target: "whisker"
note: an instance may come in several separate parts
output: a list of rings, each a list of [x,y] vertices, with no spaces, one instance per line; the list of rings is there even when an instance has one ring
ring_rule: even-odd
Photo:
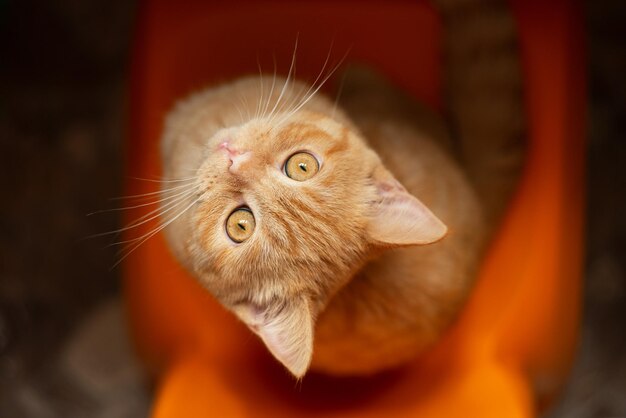
[[[184,195],[179,197],[168,203],[153,210],[139,218],[133,221],[126,226],[113,231],[95,234],[88,237],[89,238],[93,238],[111,235],[120,233],[137,227],[151,221],[156,218],[170,211],[192,195],[196,190],[190,190]]]
[[[321,82],[315,90],[297,107],[291,112],[279,120],[279,122],[275,125],[280,125],[290,117],[292,116],[299,110],[308,103],[328,80],[337,70],[341,65],[349,53],[349,49],[342,58]]]
[[[168,212],[175,206],[179,203],[192,196],[195,192],[195,190],[190,190],[189,193],[177,197],[163,204],[149,212],[150,213],[145,214],[131,222],[126,226],[130,228],[138,226]],[[149,217],[149,219],[145,219]]]
[[[297,103],[304,98],[306,93],[304,91],[305,85],[295,83],[297,82],[296,70],[297,68],[297,60],[294,66],[293,74],[291,80],[291,84],[289,88],[289,95],[293,98],[287,102],[286,102],[281,105],[280,110],[277,114],[283,114],[293,107]]]
[[[308,92],[304,89],[306,89],[306,85],[299,85],[297,93],[294,91],[296,87],[296,82],[294,77],[290,91],[291,100],[287,103],[283,103],[278,110],[277,115],[282,115],[286,113],[290,113],[292,109],[294,109],[301,101],[305,99]]]
[[[262,71],[261,65],[259,60],[258,51],[257,52],[257,64],[259,72],[260,88],[260,93],[258,102],[256,107],[255,118],[257,120],[260,116],[264,95],[264,85]]]
[[[292,71],[294,67],[296,59],[296,56],[299,38],[299,34],[298,34],[295,41],[290,68],[286,79],[284,83],[280,94],[273,108],[270,113],[270,121],[274,121],[273,120],[274,113],[278,106],[286,91],[287,85],[288,85],[292,75]]]
[[[87,216],[91,216],[95,214],[110,212],[129,210],[152,205],[158,204],[175,198],[184,194],[188,192],[188,190],[184,190],[173,195],[169,196],[163,198],[158,200],[140,204],[132,205],[134,206],[121,207],[109,209],[100,210],[87,214]]]
[[[266,100],[262,115],[263,118],[265,118],[270,104],[271,98],[272,98],[275,86],[277,74],[277,68],[276,57],[274,53],[273,55],[273,59],[274,69],[272,83],[268,97],[268,99]]]
[[[341,94],[342,94],[346,79],[347,74],[345,71],[344,73],[341,77],[341,78],[334,102],[333,107],[331,114],[331,117],[334,118],[336,113]]]
[[[138,237],[136,238],[131,238],[109,244],[109,247],[112,246],[124,244],[131,242],[135,242],[142,237]],[[170,208],[167,211],[172,210],[180,207],[187,203],[182,199],[179,201]],[[162,218],[163,216],[166,212],[162,212],[157,214],[149,219],[147,219],[144,223],[158,218]],[[159,224],[163,221],[160,221],[156,223]],[[140,226],[138,225],[140,224],[136,225],[134,226]]]
[[[245,119],[242,111],[239,105],[233,100],[231,100],[231,103],[235,108],[238,112],[240,117],[240,123],[243,124],[245,123]]]
[[[143,236],[137,244],[135,245],[112,266],[111,269],[115,268],[118,265],[135,250],[149,239],[158,233],[169,225],[181,216],[198,202],[200,198],[196,198],[191,204],[186,207],[177,215],[166,222],[161,223],[158,227],[149,233]]]
[[[311,91],[315,87],[317,83],[323,75],[327,65],[328,65],[332,51],[334,43],[334,38],[331,42],[327,56],[323,65],[320,71],[315,79],[306,92],[302,96],[298,96],[294,101],[294,105],[291,109],[288,113],[291,113],[291,111],[298,106],[296,103],[301,103],[301,100],[304,100]]]
[[[294,63],[293,68],[293,72],[291,78],[291,83],[289,86],[289,96],[296,97],[300,96],[299,95],[298,93],[297,96],[294,92],[296,88],[297,75],[297,59]],[[288,102],[284,102],[280,109],[280,113],[284,113],[285,109],[289,109],[293,100],[293,99]]]
[[[184,188],[191,187],[193,184],[183,184],[185,185],[180,185],[166,189],[140,194],[124,196],[114,197],[109,200],[127,200],[143,198],[170,192]]]
[[[239,94],[238,96],[241,103],[243,105],[246,112],[248,122],[250,120],[252,120],[252,116],[250,112],[250,108],[249,104],[248,99],[246,96]]]
[[[193,177],[178,179],[157,180],[153,179],[149,179],[137,177],[129,176],[130,179],[149,182],[162,183],[173,183],[184,182],[194,180],[198,177]]]

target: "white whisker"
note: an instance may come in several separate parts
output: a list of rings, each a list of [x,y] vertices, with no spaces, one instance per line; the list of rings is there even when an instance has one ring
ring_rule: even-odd
[[[238,96],[241,103],[243,105],[246,112],[248,122],[250,120],[252,120],[252,116],[250,112],[250,108],[249,104],[248,99],[247,97],[240,94]]]
[[[328,53],[324,63],[320,71],[314,81],[310,85],[307,91],[303,95],[299,95],[294,102],[294,106],[289,108],[292,109],[284,113],[289,113],[298,106],[298,104],[302,102],[309,94],[313,90],[320,79],[323,75],[326,68],[329,62],[332,50],[334,43],[334,39],[330,45]]]
[[[131,222],[127,226],[128,228],[132,228],[140,225],[144,223],[152,220],[170,211],[181,202],[182,202],[192,196],[196,191],[194,188],[187,193],[170,200],[149,212],[145,214]]]
[[[285,93],[290,80],[292,75],[292,71],[295,65],[298,42],[299,36],[297,36],[294,47],[294,51],[292,55],[291,65],[286,79],[281,90],[281,92],[274,106],[269,115],[270,121],[273,121],[274,113],[282,99]]]
[[[149,179],[137,177],[133,177],[131,176],[128,178],[135,180],[150,182],[159,183],[176,183],[189,181],[197,179],[195,178],[197,177],[193,177],[178,179],[171,179],[163,180]]]
[[[305,100],[292,111],[278,121],[277,126],[283,123],[292,116],[304,106],[312,99],[328,80],[337,70],[341,65],[347,56],[349,52],[349,50],[335,66],[314,90]]]
[[[191,184],[186,184],[180,185],[166,189],[140,194],[124,196],[116,197],[109,199],[112,200],[124,200],[139,199],[153,196],[171,192],[183,188],[191,187],[193,185]]]
[[[260,116],[260,112],[261,112],[264,95],[264,85],[262,71],[261,65],[259,59],[258,54],[257,53],[257,64],[259,72],[260,90],[259,99],[256,108],[255,115],[255,119],[258,119]]]
[[[272,98],[275,86],[277,74],[277,67],[276,58],[274,54],[273,56],[274,71],[273,76],[272,83],[268,97],[268,99],[266,100],[262,115],[263,118],[265,118],[270,104],[271,98]]]
[[[188,210],[198,202],[200,198],[197,198],[190,204],[186,207],[179,213],[175,216],[167,221],[162,222],[159,226],[150,232],[139,238],[139,242],[127,251],[127,253],[120,258],[111,268],[115,268],[119,264],[129,255],[149,239],[161,231],[181,216]],[[133,240],[137,242],[137,239]]]
[[[107,212],[111,212],[129,210],[138,208],[143,207],[155,205],[175,198],[187,193],[189,190],[185,190],[176,194],[165,197],[158,200],[149,202],[125,207],[121,207],[109,209],[99,210],[88,214],[87,216],[93,216],[91,215]]]
[[[172,210],[194,194],[195,190],[189,190],[186,194],[175,199],[153,210],[130,223],[126,226],[113,231],[96,234],[89,237],[92,238],[111,235],[120,233],[137,227],[151,221],[156,218]]]
[[[338,90],[334,101],[333,108],[331,113],[331,117],[334,118],[340,99],[341,94],[342,94],[346,78],[347,73],[345,71],[341,78]]]
[[[231,99],[230,102],[230,103],[237,111],[240,117],[240,122],[242,125],[245,121],[245,119],[242,111],[241,108],[238,103]]]

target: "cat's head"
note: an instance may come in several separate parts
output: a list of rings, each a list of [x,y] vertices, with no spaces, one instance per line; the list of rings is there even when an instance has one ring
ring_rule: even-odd
[[[208,140],[197,175],[202,198],[186,219],[185,245],[179,254],[214,296],[259,335],[273,355],[298,378],[306,372],[312,356],[315,318],[376,249],[431,243],[445,235],[446,227],[416,198],[408,193],[383,165],[376,153],[369,148],[352,126],[322,113],[303,109],[278,124],[266,118],[253,119],[244,124],[221,129]]]

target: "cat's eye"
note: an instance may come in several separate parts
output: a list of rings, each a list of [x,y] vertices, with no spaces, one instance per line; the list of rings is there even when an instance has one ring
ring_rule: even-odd
[[[254,231],[256,225],[254,217],[251,211],[247,208],[238,208],[231,213],[228,218],[226,224],[226,231],[230,239],[237,243],[240,243],[248,239]]]
[[[298,181],[304,181],[313,177],[319,170],[319,164],[316,158],[308,152],[299,152],[289,157],[285,164],[284,170],[286,175],[292,179]]]

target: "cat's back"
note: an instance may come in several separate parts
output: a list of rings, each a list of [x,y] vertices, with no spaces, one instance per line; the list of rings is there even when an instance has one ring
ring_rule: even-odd
[[[341,103],[344,110],[360,131],[370,147],[374,149],[381,158],[384,164],[405,187],[444,221],[454,233],[465,231],[474,235],[479,232],[483,224],[481,208],[472,185],[459,161],[458,151],[454,147],[443,119],[438,115],[404,93],[396,89],[382,77],[365,69],[358,68],[347,73],[348,80]]]
[[[345,373],[374,371],[407,361],[435,341],[454,318],[470,291],[484,246],[485,236],[482,211],[475,192],[457,159],[443,123],[437,116],[402,94],[394,92],[390,87],[365,77],[355,85],[348,84],[341,106],[359,130],[369,146],[375,150],[385,165],[410,193],[423,202],[448,228],[448,235],[434,244],[389,250],[369,262],[335,298],[320,318],[318,324],[315,368],[338,371],[345,367]],[[371,341],[385,341],[385,344],[370,344]],[[341,353],[350,353],[344,359]],[[369,350],[358,349],[367,345]]]

